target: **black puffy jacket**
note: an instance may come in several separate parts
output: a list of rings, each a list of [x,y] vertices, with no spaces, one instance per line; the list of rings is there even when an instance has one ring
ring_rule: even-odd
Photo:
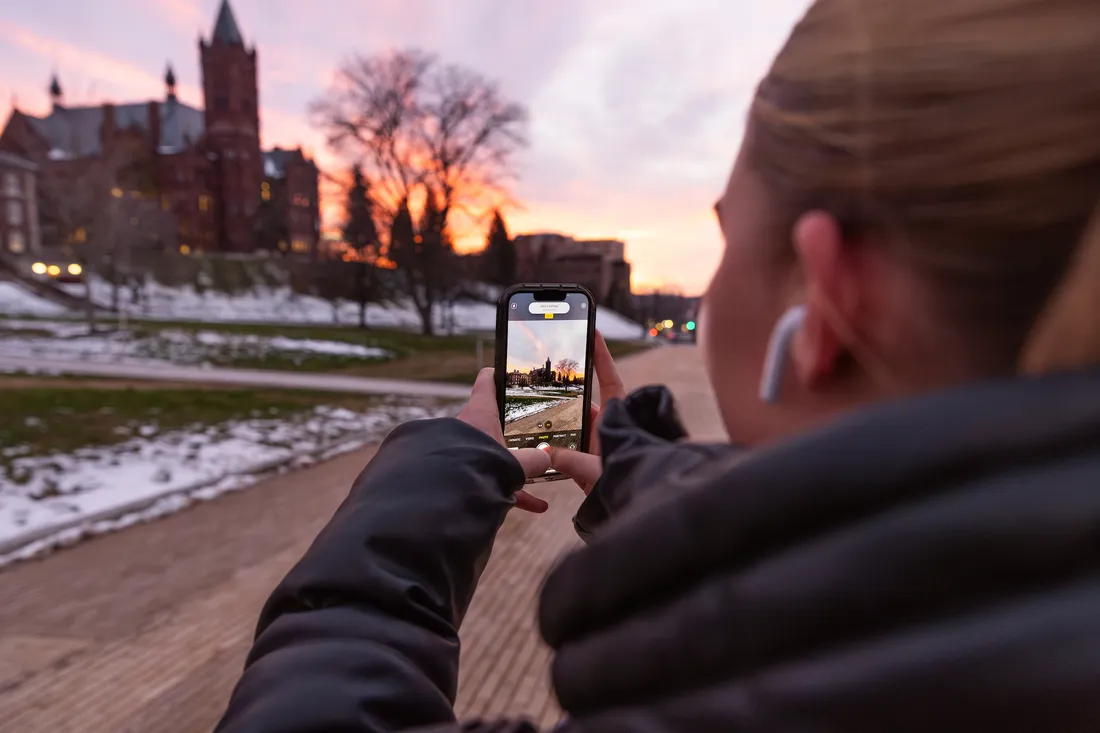
[[[666,392],[652,387],[604,409],[605,475],[576,518],[589,545],[564,559],[545,582],[540,605],[540,631],[556,652],[551,675],[571,733],[665,733],[670,731],[1064,733],[1100,730],[1100,372],[979,384],[856,412],[825,429],[749,454],[730,447],[685,444]],[[224,733],[337,733],[418,730],[532,731],[524,722],[455,724],[452,711],[458,666],[458,628],[522,472],[507,451],[460,421],[438,420],[404,425],[388,439],[327,528],[274,593],[263,611],[254,648],[219,729]]]

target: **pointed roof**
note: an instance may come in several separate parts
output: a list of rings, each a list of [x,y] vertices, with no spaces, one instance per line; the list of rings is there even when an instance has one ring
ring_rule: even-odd
[[[164,80],[166,85],[170,88],[176,87],[176,78],[170,61],[167,66]]]
[[[243,39],[238,27],[233,11],[227,0],[222,0],[218,15],[212,36],[213,40],[220,41],[230,44],[234,44],[243,45]]]
[[[56,73],[54,73],[51,78],[51,83],[49,89],[51,96],[56,98],[62,96],[62,91],[58,77]]]

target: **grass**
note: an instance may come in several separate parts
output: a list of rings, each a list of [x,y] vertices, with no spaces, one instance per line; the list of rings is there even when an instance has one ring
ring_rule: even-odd
[[[100,379],[93,385],[49,378],[0,377],[0,398],[4,405],[4,419],[0,426],[0,448],[27,446],[26,455],[40,455],[55,452],[68,452],[81,447],[114,444],[130,439],[134,427],[155,424],[158,432],[200,424],[207,425],[248,418],[286,416],[310,410],[319,405],[340,406],[355,410],[365,410],[377,405],[380,398],[373,396],[263,389],[210,389],[174,387],[160,389],[126,384],[106,387]]]

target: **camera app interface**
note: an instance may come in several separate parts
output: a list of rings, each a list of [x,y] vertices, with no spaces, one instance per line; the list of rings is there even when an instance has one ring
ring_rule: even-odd
[[[586,381],[585,373],[589,308],[588,299],[581,293],[568,293],[564,301],[536,301],[533,293],[518,293],[510,299],[506,359],[504,435],[509,448],[551,446],[580,449]]]

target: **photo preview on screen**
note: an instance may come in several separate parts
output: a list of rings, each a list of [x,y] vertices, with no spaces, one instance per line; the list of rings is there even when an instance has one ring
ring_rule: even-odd
[[[580,450],[586,382],[585,372],[589,313],[587,297],[580,293],[569,293],[564,301],[536,301],[532,293],[516,293],[509,302],[506,358],[504,434],[509,448],[554,446]]]

